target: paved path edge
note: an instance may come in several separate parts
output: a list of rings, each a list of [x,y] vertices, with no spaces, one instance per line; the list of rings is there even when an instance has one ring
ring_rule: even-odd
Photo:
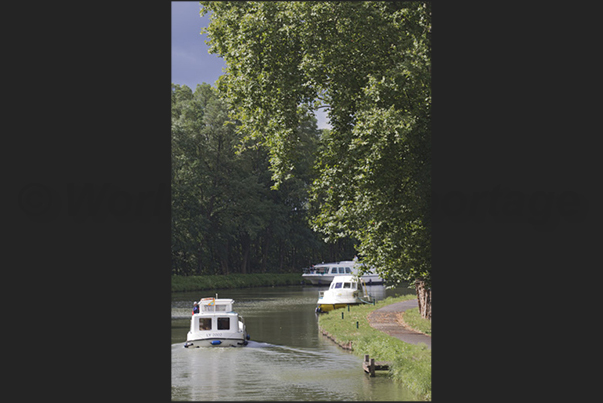
[[[391,336],[411,344],[415,344],[424,343],[431,350],[431,337],[413,330],[400,324],[397,320],[397,314],[413,308],[418,307],[417,299],[412,299],[388,305],[384,307],[375,310],[368,315],[367,319],[370,326]]]

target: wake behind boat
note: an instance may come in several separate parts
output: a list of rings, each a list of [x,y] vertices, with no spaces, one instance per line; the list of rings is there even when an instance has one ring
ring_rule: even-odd
[[[250,336],[247,332],[244,319],[233,310],[234,299],[203,298],[199,303],[199,313],[194,313],[191,318],[190,330],[187,335],[187,341],[183,347],[191,347],[232,346],[234,347],[247,345]]]

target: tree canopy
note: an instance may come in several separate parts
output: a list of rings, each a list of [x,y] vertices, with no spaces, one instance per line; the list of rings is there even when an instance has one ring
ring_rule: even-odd
[[[321,137],[314,166],[315,177],[311,186],[310,224],[328,241],[350,237],[358,240],[357,250],[365,262],[376,267],[381,276],[392,283],[419,279],[429,285],[431,277],[430,166],[430,127],[431,5],[423,2],[365,1],[357,2],[221,2],[201,1],[203,15],[211,10],[211,22],[205,30],[209,38],[210,51],[223,57],[227,65],[226,72],[216,84],[231,113],[231,118],[238,120],[237,132],[247,141],[265,146],[269,153],[269,164],[276,189],[305,171],[304,149],[306,141],[298,129],[308,114],[319,108],[326,108],[333,129]]]
[[[299,155],[295,177],[285,181],[278,190],[273,190],[267,152],[264,146],[250,140],[245,150],[239,149],[243,140],[237,130],[239,122],[230,119],[226,104],[218,97],[215,89],[205,83],[197,86],[194,92],[187,86],[172,83],[172,273],[186,275],[243,273],[256,272],[301,272],[301,268],[320,261],[354,255],[353,245],[348,239],[326,244],[307,226],[308,190],[311,183],[311,170],[320,132],[316,127],[316,119],[307,114],[302,117],[296,133],[302,140],[294,152]]]

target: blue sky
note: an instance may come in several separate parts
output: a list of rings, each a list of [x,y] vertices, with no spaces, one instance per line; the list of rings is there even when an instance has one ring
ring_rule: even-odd
[[[208,52],[209,47],[205,44],[206,36],[200,34],[201,29],[209,24],[209,13],[202,17],[199,13],[201,7],[197,1],[172,1],[172,41],[171,45],[172,53],[172,62],[171,81],[175,84],[186,85],[194,91],[196,85],[204,82],[214,86],[218,77],[223,74],[222,70],[226,65],[223,59],[214,54]],[[316,112],[318,122],[318,128],[330,128],[324,108]]]

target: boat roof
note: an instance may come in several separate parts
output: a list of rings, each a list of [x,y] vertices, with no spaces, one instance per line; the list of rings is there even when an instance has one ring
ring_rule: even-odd
[[[338,262],[324,263],[315,264],[314,267],[323,266],[334,266],[332,265],[339,266],[347,266],[354,265],[355,262],[353,261],[340,261]]]
[[[211,297],[207,298],[204,298],[200,299],[199,303],[202,304],[216,303],[219,304],[231,304],[235,302],[234,299],[223,299],[225,298],[218,299]]]
[[[332,283],[335,282],[358,282],[358,276],[352,275],[340,275],[333,278]]]

